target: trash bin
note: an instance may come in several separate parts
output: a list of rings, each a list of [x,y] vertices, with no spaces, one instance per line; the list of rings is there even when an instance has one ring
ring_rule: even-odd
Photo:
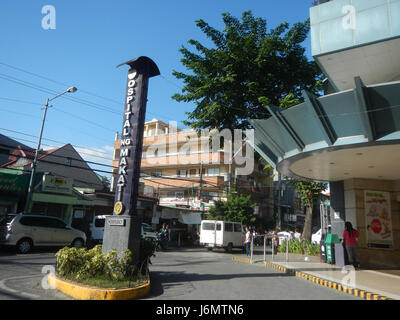
[[[326,246],[325,242],[326,238],[326,234],[322,234],[321,236],[320,247],[320,258],[321,262],[327,262],[326,253]]]
[[[325,242],[326,246],[326,258],[328,263],[333,264],[335,263],[335,245],[336,243],[340,243],[339,236],[336,234],[327,234]]]

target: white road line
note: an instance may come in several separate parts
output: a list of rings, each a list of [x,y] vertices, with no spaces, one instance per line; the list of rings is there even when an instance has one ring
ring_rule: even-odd
[[[10,292],[14,294],[17,294],[31,298],[40,298],[40,296],[38,295],[28,293],[24,292],[20,292],[17,290],[9,288],[5,283],[8,281],[13,280],[28,278],[38,277],[42,275],[37,275],[23,276],[8,278],[4,279],[0,281],[0,288],[6,291]]]

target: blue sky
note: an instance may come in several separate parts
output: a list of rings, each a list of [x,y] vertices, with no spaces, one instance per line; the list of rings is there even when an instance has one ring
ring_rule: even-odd
[[[52,102],[53,108],[48,111],[43,137],[44,147],[57,146],[67,143],[87,149],[79,149],[85,159],[109,164],[111,156],[115,132],[121,131],[127,67],[115,68],[120,63],[144,55],[154,60],[160,69],[161,76],[150,79],[146,120],[157,118],[165,121],[174,120],[183,128],[181,121],[185,119],[185,112],[193,110],[194,104],[178,102],[171,99],[173,94],[179,91],[183,84],[172,76],[172,70],[186,71],[180,62],[181,56],[178,50],[183,45],[188,47],[187,40],[194,39],[209,45],[208,40],[195,24],[195,20],[202,19],[218,29],[223,29],[221,14],[227,11],[239,18],[244,11],[251,10],[255,16],[266,18],[270,29],[285,21],[292,24],[307,19],[312,0],[245,0],[205,0],[201,1],[179,0],[149,0],[145,1],[129,0],[99,1],[57,0],[1,0],[0,8],[0,132],[35,148],[40,128],[43,111],[40,106],[49,98],[73,85],[79,89],[76,93],[63,96]],[[46,30],[42,29],[42,8],[46,5],[52,5],[56,11],[56,30]],[[309,56],[310,44],[308,39],[304,44]],[[81,104],[67,99],[80,99]]]

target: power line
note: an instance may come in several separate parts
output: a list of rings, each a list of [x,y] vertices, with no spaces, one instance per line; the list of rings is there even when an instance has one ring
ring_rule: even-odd
[[[82,169],[80,170],[91,171],[101,172],[103,173],[112,174],[112,172],[96,169],[79,167],[79,166],[70,165],[58,163],[56,162],[40,159],[39,158],[38,163],[44,163],[61,166],[71,168]],[[25,157],[21,155],[11,155],[20,159],[26,159],[33,160],[26,157]],[[27,162],[25,165],[21,164],[21,167],[24,167],[29,164]],[[3,167],[6,169],[8,169],[8,167]]]
[[[0,64],[9,68],[23,72],[27,74],[32,75],[37,77],[54,83],[66,87],[70,86],[69,85],[53,79],[25,70],[21,68],[17,67],[1,62],[0,63]],[[110,98],[106,97],[87,91],[80,89],[79,90],[79,91],[98,98],[112,102],[115,104],[122,105],[123,103]],[[167,117],[150,111],[147,111],[147,113],[155,115],[160,117],[163,119],[172,120]]]
[[[37,136],[35,135],[30,134],[22,132],[9,129],[3,128],[0,127],[0,130],[4,130],[10,132],[32,137],[37,138]],[[41,139],[46,140],[64,145],[69,144],[71,143],[69,143],[63,142],[47,138],[43,138]],[[78,145],[71,145],[77,148],[89,149],[90,148],[80,146]],[[95,151],[106,155],[108,155],[110,154],[105,152],[99,151]],[[53,145],[46,145],[51,147]],[[113,159],[109,159],[107,160],[111,160]],[[30,142],[32,142],[31,140]],[[35,143],[34,141],[33,143]]]
[[[91,161],[87,161],[83,159],[71,158],[72,157],[58,155],[52,154],[45,154],[45,150],[43,156],[51,156],[54,157],[72,160],[80,162],[83,162],[97,165],[102,166],[109,167],[117,169],[119,167],[116,167],[102,163],[95,162]],[[32,149],[22,148],[20,145],[18,149],[14,146],[3,144],[0,143],[0,146],[6,147],[6,148],[22,150],[22,151],[35,152],[35,149]],[[18,156],[16,155],[10,154],[10,156]],[[39,154],[39,156],[42,156],[42,155]]]

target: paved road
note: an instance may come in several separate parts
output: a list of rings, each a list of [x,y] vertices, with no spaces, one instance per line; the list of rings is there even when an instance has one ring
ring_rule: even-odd
[[[232,255],[223,251],[208,252],[201,248],[189,249],[172,249],[167,252],[157,252],[150,267],[151,281],[151,293],[143,300],[240,300],[300,300],[349,300],[358,298],[323,287],[318,286],[310,282],[269,269],[261,265],[249,265],[232,261]],[[44,266],[54,266],[56,250],[37,250],[31,254],[21,255],[9,250],[5,251],[0,249],[0,300],[23,300],[28,299],[39,300],[63,300],[71,298],[55,290],[43,290],[42,281],[46,274],[42,272]]]
[[[46,269],[54,266],[55,262],[55,253],[58,249],[36,250],[29,254],[16,254],[13,250],[0,248],[0,300],[69,300],[70,298],[56,290],[48,289],[43,289],[42,282],[47,273]]]
[[[167,300],[171,299],[182,300],[192,299],[197,300],[318,300],[357,300],[358,298],[320,286],[293,276],[287,275],[261,265],[251,265],[232,261],[232,254],[226,253],[222,250],[218,251],[208,252],[203,249],[189,249],[173,250],[166,252],[158,252],[152,260],[152,266],[150,266],[151,278],[151,294],[146,298],[154,300],[162,299]],[[236,253],[240,255],[241,251]]]

